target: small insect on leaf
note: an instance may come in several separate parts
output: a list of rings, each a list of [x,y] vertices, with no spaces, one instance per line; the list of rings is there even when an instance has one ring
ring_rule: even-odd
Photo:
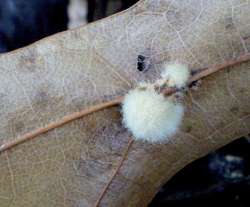
[[[137,69],[140,71],[144,71],[146,67],[145,62],[146,57],[142,55],[138,55],[137,60]]]

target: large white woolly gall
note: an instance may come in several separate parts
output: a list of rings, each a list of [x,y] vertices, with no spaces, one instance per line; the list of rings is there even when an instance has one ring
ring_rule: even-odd
[[[167,85],[170,87],[174,87],[179,88],[185,87],[188,81],[190,74],[190,72],[187,66],[182,64],[176,63],[174,64],[166,64],[164,67],[164,69],[161,75],[162,78],[167,81]]]
[[[153,142],[161,142],[166,140],[177,132],[179,126],[182,120],[184,112],[184,107],[180,104],[174,103],[166,98],[161,94],[158,94],[153,88],[149,88],[144,90],[138,88],[133,90],[132,90],[125,96],[122,107],[123,118],[123,122],[126,128],[130,130],[136,140],[143,140]]]

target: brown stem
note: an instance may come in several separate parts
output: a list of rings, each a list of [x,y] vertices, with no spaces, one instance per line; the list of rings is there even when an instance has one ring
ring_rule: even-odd
[[[110,101],[98,104],[90,107],[79,112],[76,112],[65,116],[61,119],[59,121],[53,122],[44,127],[39,128],[35,130],[25,134],[22,136],[11,141],[1,145],[0,148],[0,153],[13,147],[41,135],[48,132],[49,131],[62,126],[68,123],[81,118],[89,114],[102,110],[106,108],[112,107],[121,103],[123,99],[123,97],[119,97],[115,99]]]
[[[225,68],[230,67],[246,62],[250,60],[250,53],[246,53],[246,54],[239,56],[238,58],[227,61],[221,64],[219,64],[212,66],[209,68],[207,68],[196,74],[190,78],[189,83],[190,85],[193,82],[203,78],[216,72]]]
[[[118,165],[113,174],[108,182],[105,186],[103,190],[97,200],[93,207],[97,207],[99,206],[101,201],[106,193],[108,189],[112,183],[112,182],[116,176],[119,172],[123,164],[123,163],[126,159],[130,149],[134,141],[134,140],[135,139],[131,138],[123,155],[122,156],[121,160]]]
[[[195,81],[199,80],[212,74],[226,68],[230,67],[246,62],[250,60],[250,53],[248,53],[243,55],[242,55],[235,59],[230,60],[225,62],[221,64],[219,64],[212,66],[209,68],[204,69],[198,73],[194,75],[189,79],[188,84],[189,85]],[[162,93],[165,95],[170,95],[178,91],[176,88],[167,88],[162,91]]]
[[[122,102],[123,98],[124,97],[117,97],[116,99],[95,105],[81,111],[68,115],[67,115],[58,121],[51,123],[44,127],[35,130],[21,136],[11,141],[5,143],[0,146],[0,153],[18,145],[22,143],[35,138],[54,129],[62,126],[77,119],[79,119],[87,115],[104,109],[107,108],[118,105]],[[250,60],[250,54],[248,53],[247,53],[235,59],[227,61],[221,64],[219,64],[209,68],[207,68],[196,74],[191,77],[188,83],[191,84],[191,83],[207,76],[225,68],[233,66],[242,63],[246,62]],[[170,95],[176,92],[177,90],[173,88],[166,88],[163,92],[163,94],[168,95]]]

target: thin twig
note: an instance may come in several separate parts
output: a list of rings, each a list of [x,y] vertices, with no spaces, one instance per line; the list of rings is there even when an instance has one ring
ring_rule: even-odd
[[[209,68],[207,68],[196,74],[190,78],[189,83],[190,85],[193,82],[203,78],[225,68],[233,66],[246,62],[250,60],[250,53],[245,53],[247,54],[242,55],[235,59],[230,60],[225,62],[224,63],[215,65]]]
[[[192,83],[210,75],[223,69],[237,65],[245,62],[250,61],[250,53],[248,53],[238,57],[237,59],[233,59],[225,62],[224,63],[215,65],[209,68],[206,68],[196,74],[195,74],[189,79],[188,84],[188,85],[192,84]],[[170,95],[178,91],[176,88],[167,88],[163,90],[163,94],[166,95]]]
[[[62,126],[77,119],[79,119],[87,115],[104,109],[107,108],[118,105],[122,102],[123,98],[122,96],[112,100],[92,106],[82,111],[67,115],[58,121],[54,122],[51,123],[44,127],[35,130],[21,136],[11,141],[5,143],[0,146],[0,153],[18,145],[50,131],[54,129]],[[227,61],[221,64],[219,64],[209,68],[207,68],[196,74],[191,77],[188,83],[190,84],[193,82],[205,77],[225,68],[237,65],[246,62],[250,60],[250,54],[248,53],[247,53],[235,59]],[[163,94],[168,95],[170,95],[176,92],[176,89],[172,88],[166,88],[163,92]]]
[[[68,123],[81,118],[94,112],[95,112],[111,107],[118,105],[122,102],[123,98],[124,97],[119,97],[115,99],[110,101],[98,104],[90,107],[79,112],[76,112],[65,116],[61,119],[59,121],[53,122],[44,127],[39,128],[35,130],[25,134],[22,136],[11,141],[1,145],[0,148],[0,153],[13,147],[29,140],[34,139],[34,138],[54,129],[62,126]]]
[[[135,139],[131,138],[123,155],[122,156],[121,160],[118,165],[113,174],[108,182],[105,186],[99,197],[93,207],[97,207],[99,206],[101,201],[106,193],[108,189],[112,183],[114,179],[119,172],[123,164],[123,163],[126,159],[132,145],[134,141],[134,140]]]

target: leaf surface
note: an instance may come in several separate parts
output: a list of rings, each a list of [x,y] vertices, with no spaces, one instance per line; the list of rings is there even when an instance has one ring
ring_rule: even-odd
[[[195,71],[239,56],[250,51],[250,3],[246,0],[185,0],[143,0],[128,10],[92,24],[49,37],[25,48],[0,56],[0,143],[4,143],[30,131],[46,125],[68,114],[124,94],[139,81],[154,80],[159,77],[161,62],[166,61],[180,61],[187,64]],[[132,135],[121,124],[120,108],[116,107],[95,113],[56,129],[0,154],[0,207],[50,207],[83,207],[93,206],[105,186],[118,165]],[[250,132],[250,62],[223,70],[205,78],[197,91],[190,90],[185,97],[186,114],[180,130],[168,143],[162,145],[137,142],[134,143],[121,169],[102,200],[101,205],[111,207],[146,206],[163,184],[188,163],[224,145],[237,138]],[[146,72],[137,71],[137,55],[149,56],[150,66]]]

